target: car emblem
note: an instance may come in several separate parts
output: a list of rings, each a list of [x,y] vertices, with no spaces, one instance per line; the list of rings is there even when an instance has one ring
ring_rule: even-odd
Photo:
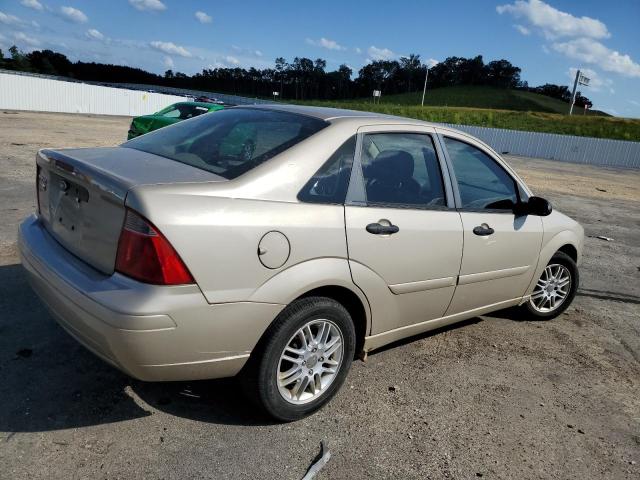
[[[44,175],[39,175],[38,184],[40,190],[42,191],[46,191],[48,182],[46,177],[42,176]]]
[[[66,192],[69,188],[69,184],[68,182],[64,180],[60,180],[59,183],[59,188],[62,192]]]

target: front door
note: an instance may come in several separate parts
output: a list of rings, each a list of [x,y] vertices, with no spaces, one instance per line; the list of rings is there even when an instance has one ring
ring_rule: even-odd
[[[380,318],[373,318],[373,334],[441,317],[452,299],[460,266],[463,236],[460,216],[453,206],[453,199],[446,192],[441,165],[433,135],[425,128],[416,127],[417,131],[375,131],[383,126],[366,129],[359,134],[359,150],[345,209],[345,217],[349,258],[354,282],[367,294],[372,302],[378,302],[381,306],[372,310],[377,311]]]
[[[513,214],[513,206],[525,194],[511,174],[485,150],[465,136],[445,133],[443,138],[449,159],[449,164],[453,171],[454,187],[458,195],[458,204],[464,231],[464,249],[457,289],[446,315],[449,315],[510,301],[523,296],[531,280],[536,267],[543,235],[541,218],[537,216]]]

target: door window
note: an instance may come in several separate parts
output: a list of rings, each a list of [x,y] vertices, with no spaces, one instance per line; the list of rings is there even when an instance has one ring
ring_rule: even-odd
[[[502,209],[511,211],[514,204],[518,202],[518,189],[515,181],[495,160],[481,150],[467,143],[444,136],[445,143],[454,171],[461,200],[461,207],[465,209]]]
[[[329,159],[308,182],[298,195],[298,199],[304,202],[330,204],[340,204],[344,203],[349,181],[356,145],[356,138],[354,135],[344,143]]]
[[[443,180],[432,137],[426,134],[402,133],[365,134],[363,142],[362,165],[367,203],[404,206],[441,207],[446,205],[445,200]]]

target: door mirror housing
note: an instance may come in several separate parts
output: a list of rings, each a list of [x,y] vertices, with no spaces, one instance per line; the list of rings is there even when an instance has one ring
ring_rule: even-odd
[[[514,213],[517,215],[526,215],[547,216],[552,213],[552,207],[549,201],[540,197],[532,196],[525,202],[521,202],[514,205]]]

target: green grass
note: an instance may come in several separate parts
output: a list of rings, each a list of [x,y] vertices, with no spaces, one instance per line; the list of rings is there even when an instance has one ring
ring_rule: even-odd
[[[546,96],[530,92],[483,86],[453,86],[427,90],[425,97],[425,105],[432,106],[442,106],[529,111],[564,114],[568,113],[569,104],[560,100]],[[421,103],[422,92],[384,96],[381,99],[381,103],[400,105],[417,105]],[[595,115],[609,115],[598,111],[589,111],[588,114]],[[583,109],[579,108],[575,110],[579,115],[583,115]]]
[[[419,105],[421,94],[408,94],[383,97],[380,104],[373,104],[371,100],[321,101],[298,102],[311,105],[369,111],[435,122],[509,129],[635,141],[640,141],[640,119],[632,119],[595,115],[569,115],[553,112],[562,111],[567,107],[565,103],[552,98],[530,93],[496,89],[487,87],[451,87],[428,91],[429,103],[444,103],[448,106]]]

